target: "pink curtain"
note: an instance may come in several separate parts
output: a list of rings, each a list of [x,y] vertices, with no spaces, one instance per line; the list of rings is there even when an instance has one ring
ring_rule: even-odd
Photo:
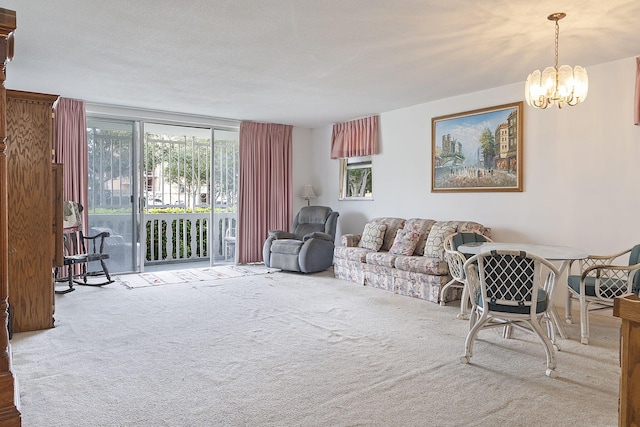
[[[379,153],[378,142],[378,115],[343,123],[334,124],[333,128],[331,150],[331,159],[354,157],[373,155]]]
[[[85,106],[84,101],[63,98],[59,98],[55,106],[55,163],[63,163],[64,175],[64,200],[79,201],[86,209],[88,200],[88,153]],[[83,223],[86,231],[86,225],[88,221],[88,209],[83,210]]]
[[[634,125],[640,125],[640,57],[636,57],[636,79],[635,94],[634,117]]]
[[[242,122],[240,126],[240,135],[239,154],[240,158],[238,231],[237,263],[242,264],[263,261],[262,248],[270,229],[290,230],[292,220],[292,126],[249,122]]]

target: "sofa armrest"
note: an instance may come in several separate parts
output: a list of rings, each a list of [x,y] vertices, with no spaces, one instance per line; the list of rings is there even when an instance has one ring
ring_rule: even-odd
[[[276,239],[294,239],[295,235],[292,233],[286,231],[280,230],[269,230],[269,237],[272,237]]]
[[[485,227],[484,230],[485,230],[484,233],[481,233],[486,237],[491,238],[492,236],[492,229],[489,227]]]
[[[313,233],[309,233],[304,236],[303,237],[303,241],[306,241],[313,238],[323,239],[324,240],[331,241],[333,240],[331,235],[327,233],[323,232],[311,232]]]
[[[341,244],[342,246],[353,247],[357,247],[362,236],[361,234],[346,234],[341,236]]]

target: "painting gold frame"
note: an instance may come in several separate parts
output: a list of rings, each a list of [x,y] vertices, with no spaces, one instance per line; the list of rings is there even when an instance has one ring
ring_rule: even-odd
[[[432,118],[432,145],[431,192],[523,192],[523,186],[523,112],[523,101]]]

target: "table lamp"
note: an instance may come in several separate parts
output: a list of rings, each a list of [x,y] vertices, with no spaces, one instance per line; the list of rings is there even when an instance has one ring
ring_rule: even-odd
[[[312,198],[316,198],[317,196],[312,186],[313,185],[308,184],[304,185],[302,190],[300,194],[300,197],[307,200],[307,206],[311,205],[310,204],[310,199]]]

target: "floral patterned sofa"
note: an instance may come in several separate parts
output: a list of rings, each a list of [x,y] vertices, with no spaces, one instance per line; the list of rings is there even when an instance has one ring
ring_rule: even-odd
[[[399,294],[428,300],[437,303],[443,298],[444,303],[461,298],[461,288],[450,287],[446,295],[440,296],[440,288],[451,280],[447,263],[444,259],[443,241],[449,235],[458,232],[475,232],[491,238],[491,229],[473,221],[439,221],[417,218],[407,219],[388,217],[380,217],[372,220],[366,224],[362,234],[346,234],[341,237],[340,245],[334,248],[334,272],[336,278],[382,289]]]

